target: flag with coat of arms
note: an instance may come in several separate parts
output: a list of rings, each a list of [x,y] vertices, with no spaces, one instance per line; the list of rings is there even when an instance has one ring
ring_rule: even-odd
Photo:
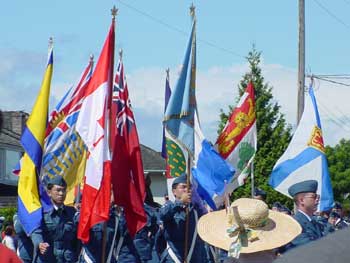
[[[328,165],[325,151],[320,118],[318,111],[316,100],[312,86],[310,85],[307,96],[305,98],[305,104],[303,114],[291,141],[286,150],[276,163],[269,178],[269,183],[274,189],[283,194],[290,197],[287,189],[292,185],[299,182],[307,180],[315,180],[319,183],[317,192],[320,196],[318,211],[327,211],[333,207],[334,200],[332,187],[328,169]]]
[[[250,168],[256,152],[257,146],[256,114],[255,109],[255,96],[253,83],[249,82],[245,91],[235,108],[230,115],[224,128],[216,141],[216,147],[221,156],[236,169],[235,175],[231,181],[227,182],[226,189],[226,193],[230,193],[238,187],[244,184],[247,177],[251,172]]]

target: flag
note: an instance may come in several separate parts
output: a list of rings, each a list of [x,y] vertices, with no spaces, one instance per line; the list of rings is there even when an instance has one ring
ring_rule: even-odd
[[[84,99],[84,88],[88,85],[92,72],[92,61],[90,61],[78,80],[76,85],[71,87],[59,102],[51,113],[48,125],[46,130],[46,134],[41,175],[44,183],[51,177],[61,175],[67,183],[67,194],[65,204],[72,204],[74,201],[74,194],[76,186],[81,183],[85,171],[86,151],[85,145],[75,128],[82,103]]]
[[[78,229],[78,238],[84,242],[88,242],[90,229],[94,225],[100,222],[108,220],[109,216],[111,187],[110,157],[108,136],[109,124],[108,107],[109,103],[112,79],[114,52],[114,21],[113,21],[94,71],[88,84],[84,89],[84,99],[81,105],[80,112],[76,124],[76,130],[84,143],[88,151],[87,156],[85,171],[80,218]]]
[[[18,217],[27,235],[31,233],[40,226],[42,218],[42,212],[45,206],[49,206],[51,202],[46,193],[38,178],[42,161],[42,156],[48,113],[48,109],[50,89],[53,67],[53,50],[51,46],[49,51],[47,67],[45,72],[40,91],[28,120],[21,136],[21,143],[25,152],[21,162],[21,167],[19,172],[18,191]]]
[[[164,125],[167,132],[174,140],[193,155],[194,147],[194,129],[193,125],[194,121],[194,113],[196,108],[195,87],[196,57],[195,25],[195,21],[194,21],[184,60],[179,78],[170,98],[164,117]]]
[[[233,167],[223,159],[208,140],[204,136],[200,127],[197,114],[195,114],[195,138],[194,165],[192,168],[193,179],[197,182],[197,191],[199,195],[214,211],[218,208],[214,200],[216,196],[224,196],[226,183],[227,182],[231,181],[235,171]]]
[[[168,104],[171,94],[171,92],[169,80],[169,70],[168,68],[167,73],[165,87],[165,95],[164,110],[164,114],[165,114]],[[163,127],[162,147],[162,151],[161,154],[164,159],[167,159],[166,145],[166,141],[165,132],[164,126]]]
[[[167,178],[167,184],[168,196],[171,201],[176,200],[172,192],[172,182],[183,173],[187,172],[187,165],[188,153],[186,149],[175,139],[168,133],[167,129],[165,129],[166,146],[167,156],[166,162],[167,168],[166,166],[167,172],[166,174]]]
[[[130,102],[123,64],[120,58],[118,65],[113,88],[112,115],[115,117],[114,122],[115,133],[112,164],[112,168],[114,172],[112,180],[113,186],[113,191],[116,204],[123,207],[129,232],[132,237],[142,228],[146,225],[147,219],[144,207],[144,202],[146,193],[144,176],[140,145],[134,117]]]
[[[183,151],[180,145],[176,144],[176,142],[172,140],[170,136],[163,125],[162,149],[161,155],[165,159],[166,163],[166,170],[165,174],[167,179],[167,188],[168,196],[171,201],[174,201],[175,198],[172,193],[172,184],[173,180],[183,172],[186,171],[186,160],[184,157]],[[169,69],[165,72],[167,72],[165,87],[165,93],[164,114],[165,114],[171,94],[171,90],[169,80]]]
[[[276,190],[285,195],[290,197],[288,193],[288,188],[292,185],[299,182],[312,179],[318,181],[318,188],[317,192],[320,196],[318,211],[326,211],[332,208],[334,200],[331,182],[329,174],[322,133],[321,124],[316,101],[312,86],[310,86],[308,96],[305,97],[305,102],[304,111],[297,128],[289,145],[284,153],[277,162],[274,167],[269,179],[269,184]]]
[[[227,184],[225,192],[230,193],[238,187],[244,184],[246,179],[250,172],[250,165],[253,161],[257,146],[256,118],[255,107],[255,98],[253,85],[250,81],[244,93],[240,99],[236,107],[232,112],[223,130],[217,139],[216,146],[221,156],[234,167],[235,167],[236,171],[232,181]]]

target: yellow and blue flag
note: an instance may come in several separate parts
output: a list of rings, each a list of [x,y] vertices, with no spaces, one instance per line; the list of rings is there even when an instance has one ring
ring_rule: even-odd
[[[21,169],[19,174],[18,191],[18,217],[26,233],[29,234],[39,227],[42,219],[42,212],[44,208],[50,205],[50,201],[43,187],[38,179],[42,161],[42,155],[46,129],[48,114],[50,87],[53,69],[53,50],[51,45],[49,50],[47,67],[45,72],[40,91],[22,134],[21,143],[25,152],[21,162]]]

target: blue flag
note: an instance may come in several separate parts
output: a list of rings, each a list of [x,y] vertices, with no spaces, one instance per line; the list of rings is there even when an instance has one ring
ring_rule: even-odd
[[[192,29],[180,75],[176,86],[171,96],[165,113],[164,122],[165,127],[170,135],[175,139],[192,154],[194,150],[194,129],[193,125],[194,121],[194,112],[196,107],[195,90],[196,53],[195,28],[195,20],[193,23]]]
[[[287,149],[276,163],[270,176],[269,183],[274,189],[288,196],[288,188],[292,185],[299,182],[312,179],[318,181],[318,188],[317,192],[320,196],[318,211],[325,211],[331,209],[334,201],[332,187],[328,167],[323,140],[321,124],[316,101],[312,86],[310,86],[308,96],[305,97],[305,106],[303,114],[299,124]]]
[[[192,170],[193,179],[197,182],[197,191],[199,195],[213,210],[218,209],[214,199],[219,196],[223,198],[226,184],[232,180],[235,170],[230,164],[223,159],[208,140],[206,140],[200,128],[197,113],[195,116],[195,140],[194,163]]]

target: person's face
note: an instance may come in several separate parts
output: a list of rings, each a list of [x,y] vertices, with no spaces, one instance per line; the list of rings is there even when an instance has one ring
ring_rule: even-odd
[[[335,225],[335,224],[337,220],[337,218],[335,217],[329,217],[328,221],[331,225]]]
[[[187,193],[188,187],[187,189],[187,184],[183,183],[178,183],[180,184],[177,184],[175,189],[172,190],[174,195],[176,199],[181,199],[182,195],[185,193]]]
[[[52,190],[48,190],[48,193],[51,199],[54,204],[59,206],[64,204],[64,203],[66,196],[66,187],[61,186],[57,185],[52,185],[54,186],[50,189]]]
[[[301,204],[306,212],[311,215],[315,213],[317,211],[317,207],[319,203],[319,195],[315,193],[305,193],[301,198]]]

